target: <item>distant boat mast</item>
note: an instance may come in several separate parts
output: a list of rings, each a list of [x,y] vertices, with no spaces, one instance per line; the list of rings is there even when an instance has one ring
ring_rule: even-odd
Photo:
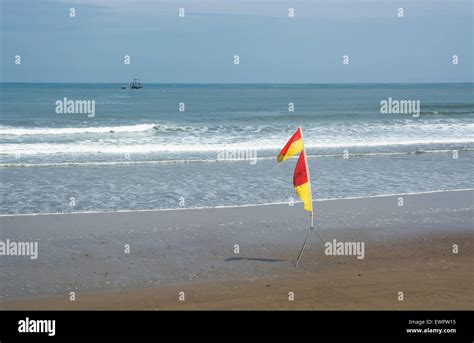
[[[139,78],[135,77],[137,78],[133,78],[131,83],[130,84],[131,89],[141,89],[143,87],[141,83]]]

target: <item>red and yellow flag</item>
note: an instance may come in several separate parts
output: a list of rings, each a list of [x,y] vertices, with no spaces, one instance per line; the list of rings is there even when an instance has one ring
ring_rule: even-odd
[[[277,162],[281,162],[299,153],[303,150],[303,142],[300,128],[297,129],[297,130],[290,139],[281,151],[277,157]]]
[[[296,154],[301,153],[298,160],[294,173],[293,183],[296,193],[300,197],[304,204],[304,210],[313,212],[311,188],[306,159],[304,152],[304,147],[301,129],[299,127],[278,155],[277,160],[279,162],[283,161]]]
[[[311,212],[313,211],[312,202],[311,188],[309,180],[306,159],[305,155],[303,150],[300,155],[294,171],[293,183],[295,190],[297,194],[304,203],[304,209]]]

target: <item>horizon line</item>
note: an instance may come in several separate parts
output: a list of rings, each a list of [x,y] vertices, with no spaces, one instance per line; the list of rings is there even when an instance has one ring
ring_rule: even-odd
[[[462,81],[458,82],[141,82],[142,84],[159,85],[271,85],[332,85],[330,84],[339,85],[372,85],[397,84],[401,85],[420,84],[474,84],[474,81]],[[0,84],[127,84],[130,82],[57,82],[32,82],[10,81],[0,81]]]

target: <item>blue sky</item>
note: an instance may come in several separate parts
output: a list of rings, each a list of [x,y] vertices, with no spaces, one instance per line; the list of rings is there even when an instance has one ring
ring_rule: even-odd
[[[251,83],[256,82],[311,83],[418,82],[473,82],[473,9],[471,0],[231,0],[1,0],[1,82],[127,82],[137,74],[145,82],[188,83]],[[123,65],[123,55],[131,55],[131,65]],[[14,65],[14,55],[21,55],[21,65]],[[233,55],[240,55],[240,65],[233,65]],[[452,55],[459,55],[459,65],[452,65]],[[179,7],[185,8],[186,14],[183,19],[178,16]],[[71,6],[77,11],[75,19],[68,16]],[[295,8],[295,18],[288,18],[289,7]],[[341,62],[345,54],[349,55],[350,62],[347,66]],[[404,18],[397,17],[398,8],[404,8]]]

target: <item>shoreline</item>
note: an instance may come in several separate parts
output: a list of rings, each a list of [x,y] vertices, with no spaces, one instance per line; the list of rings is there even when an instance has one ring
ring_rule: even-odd
[[[259,207],[261,206],[284,205],[288,205],[288,202],[272,202],[268,203],[235,205],[228,205],[208,207],[202,206],[203,207],[173,208],[136,209],[103,210],[68,212],[29,213],[0,214],[0,217],[10,217],[33,216],[65,215],[76,214],[97,214],[120,213],[148,212],[171,211],[202,210],[211,209],[234,208]],[[341,198],[333,198],[313,199],[313,202],[320,202],[344,200],[351,200],[364,199],[379,198],[412,195],[418,195],[451,192],[459,192],[474,191],[474,188],[464,188],[460,189],[455,189],[439,190],[416,192],[383,194],[362,196],[347,197]],[[302,204],[302,200],[294,200],[293,204]]]
[[[359,261],[355,256],[326,256],[323,243],[312,234],[298,269],[292,264],[307,232],[308,218],[299,204],[233,208],[213,208],[189,210],[0,217],[1,238],[19,241],[39,241],[39,258],[33,261],[19,256],[1,256],[2,267],[0,274],[4,291],[0,303],[1,309],[356,309],[470,309],[474,307],[474,271],[473,190],[403,195],[404,206],[397,206],[399,195],[356,199],[339,199],[316,202],[316,229],[325,242],[334,240],[365,243],[365,258]],[[184,303],[177,300],[180,290],[187,294]],[[397,301],[397,293],[404,290],[405,301]],[[70,291],[76,292],[76,302],[68,299]],[[294,292],[294,301],[287,300],[289,291]],[[458,246],[459,253],[453,254],[453,243]],[[130,253],[123,253],[126,243],[130,248]],[[240,252],[233,253],[237,243]]]

